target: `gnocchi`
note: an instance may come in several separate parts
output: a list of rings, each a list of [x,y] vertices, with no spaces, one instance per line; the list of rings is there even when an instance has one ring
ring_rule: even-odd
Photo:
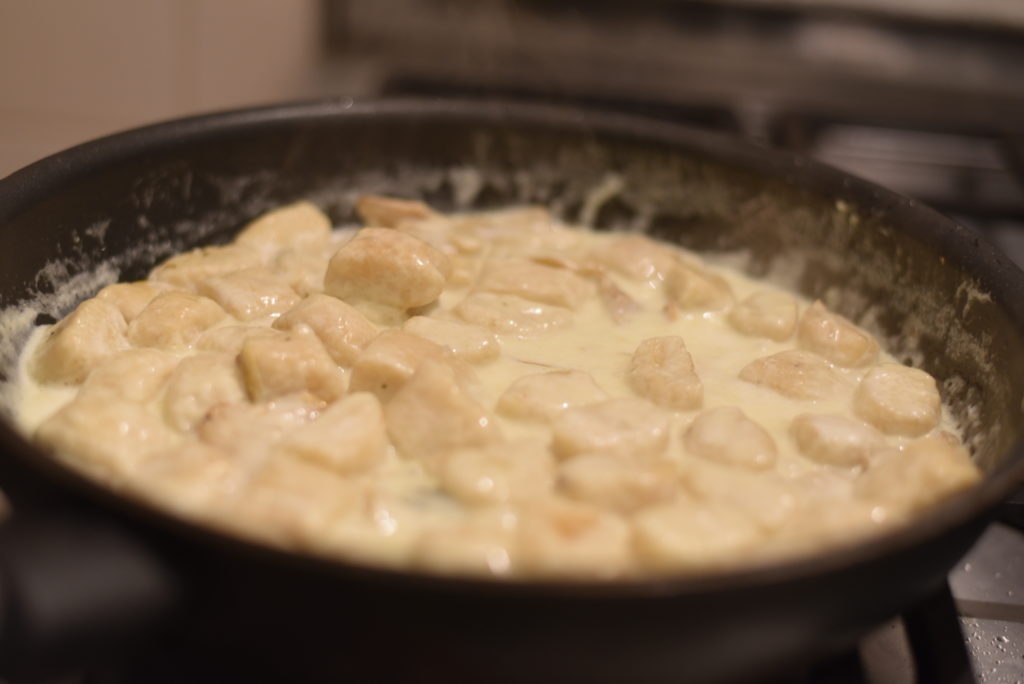
[[[279,208],[249,223],[231,244],[192,250],[158,265],[143,282],[110,284],[55,325],[40,328],[22,356],[19,420],[41,445],[72,466],[180,516],[283,548],[367,563],[452,574],[605,579],[667,573],[701,573],[774,560],[874,535],[974,485],[981,478],[929,373],[895,363],[868,331],[826,307],[643,235],[568,227],[539,206],[447,216],[419,201],[370,195],[355,202],[365,226],[333,230],[328,216],[307,201]]]

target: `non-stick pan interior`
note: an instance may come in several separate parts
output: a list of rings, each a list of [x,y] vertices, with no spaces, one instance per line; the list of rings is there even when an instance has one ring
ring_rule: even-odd
[[[742,263],[751,273],[772,277],[826,303],[877,333],[898,357],[938,376],[981,466],[990,472],[1005,460],[1019,438],[1024,384],[1024,307],[1013,296],[1022,286],[1022,274],[981,240],[936,213],[890,193],[788,155],[756,149],[707,133],[640,121],[537,108],[423,102],[358,105],[332,102],[198,118],[137,131],[71,150],[6,179],[0,192],[0,305],[5,311],[2,379],[11,379],[13,359],[32,322],[57,318],[111,279],[141,279],[157,261],[182,248],[228,240],[245,222],[267,209],[304,197],[316,202],[338,223],[352,222],[354,198],[366,191],[421,198],[443,210],[481,208],[526,203],[544,204],[565,218],[598,226],[637,229]],[[102,268],[96,278],[81,275]]]

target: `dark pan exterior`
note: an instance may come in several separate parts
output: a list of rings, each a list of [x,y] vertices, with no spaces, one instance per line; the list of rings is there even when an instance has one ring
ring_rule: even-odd
[[[701,250],[747,250],[750,271],[785,278],[810,296],[824,296],[845,315],[869,322],[899,355],[954,383],[944,385],[961,417],[978,408],[967,429],[987,475],[984,484],[895,535],[789,564],[705,577],[605,584],[490,582],[382,571],[266,549],[192,526],[87,482],[29,445],[6,424],[0,425],[0,482],[27,518],[41,507],[128,532],[176,579],[177,613],[152,651],[137,651],[137,665],[153,673],[160,662],[216,653],[190,680],[369,681],[724,681],[764,674],[844,645],[933,590],[983,529],[989,512],[1024,476],[1020,439],[1024,370],[1024,274],[973,233],[903,197],[805,160],[692,129],[615,116],[530,106],[436,101],[330,101],[211,115],[137,130],[71,149],[0,181],[0,307],[11,307],[50,286],[37,277],[45,263],[59,261],[73,273],[113,259],[123,279],[137,279],[172,250],[225,240],[261,211],[302,197],[314,200],[338,222],[353,221],[352,202],[360,189],[422,198],[443,209],[543,202],[573,220],[588,212],[587,191],[600,183],[620,182],[623,190],[591,217],[600,227],[641,224],[657,235]]]

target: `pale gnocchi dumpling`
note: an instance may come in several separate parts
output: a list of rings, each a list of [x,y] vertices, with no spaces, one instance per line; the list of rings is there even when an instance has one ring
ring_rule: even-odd
[[[560,328],[568,324],[572,319],[572,311],[560,306],[539,303],[512,295],[504,295],[488,292],[474,292],[465,297],[454,309],[455,313],[464,320],[499,333],[531,337]]]
[[[491,292],[501,295],[514,295],[528,300],[576,310],[589,297],[593,296],[595,290],[593,284],[570,270],[546,265],[529,260],[503,259],[496,263],[485,263],[477,287],[480,291]]]
[[[665,408],[687,411],[699,408],[703,400],[703,385],[695,370],[693,360],[680,336],[645,339],[635,350],[630,363],[629,374],[630,386],[636,393]]]
[[[636,463],[613,454],[594,453],[578,455],[562,463],[558,471],[558,489],[569,498],[593,504],[606,509],[627,513],[670,500],[677,496],[679,488],[679,473],[676,465],[668,460]]]
[[[954,444],[938,435],[932,435],[912,441],[902,450],[893,450],[859,478],[855,486],[856,495],[868,501],[885,505],[900,513],[906,513],[921,509],[937,501],[975,485],[980,479],[979,471],[962,445]]]
[[[201,282],[212,277],[262,265],[263,261],[260,251],[245,245],[232,244],[226,245],[200,248],[172,257],[155,268],[150,274],[150,280],[171,285],[182,290],[191,291]]]
[[[589,504],[556,499],[551,499],[538,503],[523,512],[518,527],[518,564],[525,574],[613,577],[619,574],[628,564],[631,553],[631,536],[628,524],[620,517]]]
[[[390,398],[384,409],[390,437],[399,452],[407,456],[432,462],[457,449],[479,447],[503,440],[500,428],[489,414],[457,381],[456,374],[448,364],[432,360],[425,360],[409,380]]]
[[[707,312],[724,310],[732,304],[734,297],[732,290],[727,281],[720,276],[690,263],[679,261],[666,274],[665,287],[669,303],[685,311]]]
[[[934,378],[922,370],[891,363],[878,366],[870,370],[861,381],[854,395],[854,410],[858,416],[888,434],[910,437],[921,436],[937,426],[941,415],[941,399]]]
[[[440,574],[463,574],[488,575],[500,577],[509,575],[512,570],[513,559],[516,555],[517,537],[515,529],[503,523],[496,514],[483,518],[472,518],[453,525],[444,525],[423,530],[412,547],[412,562],[425,570]]]
[[[820,301],[816,301],[806,309],[800,321],[798,331],[798,340],[801,347],[815,353],[840,366],[849,367],[863,366],[872,363],[878,355],[879,347],[876,341],[868,334],[843,317],[827,310]]]
[[[226,451],[201,442],[187,441],[181,444],[145,454],[133,467],[125,484],[128,489],[150,498],[180,514],[192,516],[202,512],[229,506],[233,496],[237,494],[240,480],[238,458]]]
[[[250,247],[260,252],[267,261],[286,248],[299,249],[315,249],[323,246],[329,241],[332,227],[330,219],[316,206],[308,202],[299,202],[270,211],[248,224],[236,237],[235,244]]]
[[[500,341],[494,333],[479,327],[455,320],[441,319],[428,316],[414,316],[405,321],[402,330],[445,347],[454,357],[470,362],[486,362],[498,358],[501,352]]]
[[[754,469],[768,468],[775,464],[777,449],[774,439],[761,425],[751,419],[740,409],[734,406],[722,406],[708,409],[699,413],[685,431],[683,441],[687,452],[698,457],[730,465]]]
[[[311,329],[305,326],[300,326],[280,337],[251,337],[244,342],[238,357],[248,394],[253,401],[259,402],[295,392],[308,391],[326,401],[332,401],[340,397],[346,390],[345,372],[335,364]]]
[[[756,359],[741,369],[739,376],[741,380],[770,389],[786,397],[803,400],[820,400],[835,396],[843,391],[844,380],[827,361],[812,353],[799,350],[788,350],[766,357]]]
[[[86,465],[106,482],[118,482],[129,476],[147,452],[163,448],[176,442],[175,435],[160,418],[135,401],[112,398],[93,400],[83,397],[70,402],[40,425],[35,437],[44,445],[62,458],[75,460]]]
[[[244,491],[233,500],[230,507],[223,511],[222,524],[234,528],[237,533],[253,535],[252,529],[237,521],[255,517],[265,525],[259,536],[274,543],[294,548],[317,548],[336,520],[353,514],[364,501],[361,487],[329,471],[301,460],[271,457],[251,475]]]
[[[304,460],[342,474],[361,472],[374,467],[384,458],[389,445],[381,404],[375,395],[363,391],[346,396],[324,409],[314,420],[299,427],[283,438],[276,448],[277,453]]]
[[[557,455],[566,458],[582,454],[600,453],[639,457],[660,455],[668,448],[670,422],[668,415],[652,404],[644,400],[625,398],[617,398],[567,409],[556,418],[552,426],[552,446]]]
[[[79,396],[94,401],[102,401],[106,398],[113,397],[141,403],[146,402],[153,398],[180,361],[175,355],[154,349],[130,349],[117,354],[89,373],[80,390]]]
[[[516,501],[523,501],[548,494],[554,488],[555,476],[555,462],[546,445],[542,440],[525,439],[506,442],[498,442],[456,450],[446,457],[440,471],[440,480],[443,490],[463,502],[473,505],[500,504]]]
[[[317,336],[336,363],[343,366],[351,366],[359,356],[362,350],[376,338],[379,331],[376,326],[354,307],[339,299],[322,294],[316,293],[307,296],[288,310],[273,323],[274,329],[288,331],[300,325],[308,326]]]
[[[608,395],[593,379],[588,373],[575,370],[557,370],[538,374],[526,375],[513,382],[498,399],[497,411],[503,415],[524,420],[551,421],[569,408],[591,404],[607,399]]]
[[[639,556],[652,566],[661,570],[700,569],[737,565],[762,536],[755,524],[740,512],[732,508],[705,501],[681,500],[646,509],[634,518],[632,527],[635,547]]]
[[[728,320],[737,331],[745,335],[768,338],[781,343],[791,338],[796,328],[798,309],[795,297],[787,293],[773,290],[763,290],[755,292],[736,304],[729,312]]]
[[[885,448],[887,443],[883,436],[870,425],[858,420],[841,415],[829,414],[802,414],[793,419],[790,428],[790,433],[802,454],[811,459],[823,463],[839,466],[865,466],[873,454]]]
[[[157,296],[136,316],[128,326],[126,335],[129,342],[136,346],[174,350],[191,347],[201,334],[226,318],[227,314],[216,302],[206,297],[179,291],[170,291]]]
[[[676,251],[643,235],[635,234],[618,236],[594,248],[590,253],[591,259],[618,273],[635,280],[652,281],[662,281],[677,262],[678,258]]]
[[[400,231],[382,228],[364,228],[338,250],[329,263],[324,282],[325,293],[356,304],[360,302],[403,310],[430,304],[440,295],[451,268],[448,257],[425,242]]]
[[[430,573],[515,578],[606,580],[661,575],[696,575],[793,558],[878,535],[977,483],[981,477],[930,374],[896,363],[868,331],[817,303],[647,235],[569,227],[543,206],[446,215],[417,200],[367,194],[354,203],[364,225],[338,228],[314,204],[301,200],[256,218],[230,244],[187,251],[154,268],[146,281],[109,285],[54,326],[39,330],[23,355],[19,422],[63,462],[179,516],[290,551]]]
[[[200,441],[239,456],[247,467],[257,467],[274,446],[286,435],[315,419],[326,408],[326,402],[306,391],[282,396],[262,403],[218,403],[211,408],[195,428]]]
[[[49,383],[80,384],[92,370],[129,346],[126,336],[127,325],[121,312],[113,305],[98,299],[84,301],[67,317],[47,332],[32,358],[32,374],[40,382]]]
[[[386,401],[408,381],[423,363],[429,360],[446,363],[447,358],[442,347],[421,337],[396,330],[388,330],[376,337],[356,358],[352,369],[350,387],[351,391],[369,391]]]
[[[213,407],[223,404],[236,404],[246,401],[246,389],[242,373],[234,357],[230,354],[210,352],[195,355],[182,360],[170,375],[164,392],[163,407],[164,417],[171,427],[184,432],[192,429],[203,419]]]
[[[265,317],[275,317],[290,309],[299,301],[299,297],[289,285],[265,268],[251,268],[211,277],[199,283],[196,289],[199,293],[215,301],[238,320],[246,322]]]
[[[155,281],[139,281],[135,282],[116,283],[106,286],[96,295],[96,299],[110,303],[117,307],[127,322],[131,322],[156,296],[171,289],[170,285]]]
[[[432,218],[438,216],[436,212],[423,202],[377,195],[364,195],[356,202],[356,208],[366,225],[395,228],[408,221],[415,221]]]

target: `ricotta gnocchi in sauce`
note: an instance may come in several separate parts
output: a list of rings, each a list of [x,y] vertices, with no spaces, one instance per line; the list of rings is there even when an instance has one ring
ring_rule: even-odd
[[[537,206],[445,216],[416,201],[365,195],[357,205],[366,227],[333,231],[329,219],[309,202],[285,206],[250,223],[231,244],[184,252],[155,267],[146,281],[111,284],[55,325],[39,328],[23,355],[19,421],[53,455],[115,488],[185,517],[280,547],[360,562],[442,573],[496,576],[605,578],[705,572],[818,551],[878,533],[980,480],[930,374],[896,363],[867,332],[823,306],[642,235],[565,226]]]

